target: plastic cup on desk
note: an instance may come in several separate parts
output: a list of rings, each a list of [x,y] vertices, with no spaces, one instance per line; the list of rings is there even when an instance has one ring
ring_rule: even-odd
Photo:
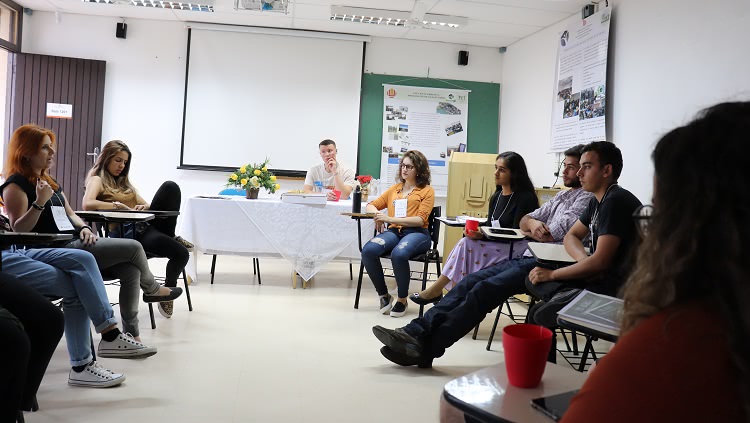
[[[516,324],[504,327],[502,338],[508,382],[512,385],[521,388],[533,388],[539,385],[545,369],[548,354],[552,341],[552,332],[545,327],[529,324]]]
[[[335,198],[335,199],[331,201],[339,201],[341,196],[342,192],[336,189],[332,189],[334,190],[330,191],[334,194]]]
[[[471,219],[467,219],[465,223],[465,229],[467,233],[471,233],[477,231],[479,227],[479,222],[476,220]]]

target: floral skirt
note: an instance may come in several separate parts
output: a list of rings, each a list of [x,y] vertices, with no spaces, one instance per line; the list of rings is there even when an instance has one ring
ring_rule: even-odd
[[[449,290],[461,281],[465,276],[509,259],[510,243],[496,242],[484,240],[473,240],[464,236],[455,246],[447,258],[442,274],[449,278],[450,282],[446,285],[445,289]],[[513,243],[513,251],[512,258],[518,258],[522,256],[527,247],[527,241],[518,241]]]

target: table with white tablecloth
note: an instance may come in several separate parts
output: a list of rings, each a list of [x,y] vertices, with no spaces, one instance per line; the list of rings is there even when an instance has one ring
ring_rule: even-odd
[[[352,201],[328,202],[324,205],[314,205],[285,203],[278,199],[258,199],[250,200],[240,197],[214,197],[194,197],[189,199],[182,213],[181,235],[194,244],[197,251],[207,254],[229,254],[256,257],[284,257],[304,280],[309,280],[326,264],[333,260],[359,260],[361,256],[359,250],[357,221],[340,213],[352,211]],[[372,220],[364,220],[362,224],[363,244],[373,236],[374,228]],[[192,277],[196,277],[195,257],[193,252],[187,269]]]

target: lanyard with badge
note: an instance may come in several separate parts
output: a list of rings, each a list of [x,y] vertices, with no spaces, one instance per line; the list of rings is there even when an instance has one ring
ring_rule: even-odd
[[[394,217],[398,218],[402,218],[407,217],[407,213],[408,197],[413,191],[413,187],[411,191],[405,195],[405,198],[401,199],[397,199],[393,201],[394,207]],[[403,190],[403,185],[402,188]]]
[[[511,194],[500,215],[495,220],[494,217],[495,213],[498,205],[499,205],[502,193],[500,193],[496,202],[492,213],[490,217],[492,226],[494,228],[501,228],[500,220],[510,204],[514,193]]]
[[[50,207],[54,221],[57,227],[61,231],[67,231],[75,229],[68,217],[64,206],[64,202],[59,195],[55,191],[54,195],[58,200],[62,206],[56,206],[52,205]]]
[[[597,204],[589,226],[589,230],[591,234],[591,253],[595,252],[596,248],[598,227],[598,222],[599,212],[602,205],[605,199],[611,188],[618,184],[613,184],[608,187],[603,196],[601,201]]]

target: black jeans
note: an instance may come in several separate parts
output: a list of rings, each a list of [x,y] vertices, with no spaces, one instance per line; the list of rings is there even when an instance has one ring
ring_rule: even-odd
[[[0,313],[0,337],[3,341],[0,352],[0,422],[15,421],[18,410],[30,410],[43,377],[53,353],[63,334],[64,320],[62,312],[47,299],[18,279],[0,271],[0,304],[7,312]]]
[[[425,355],[432,357],[441,357],[446,349],[464,336],[474,327],[481,322],[488,313],[505,302],[512,295],[526,293],[524,282],[528,274],[537,264],[535,258],[519,258],[497,264],[464,277],[447,295],[421,318],[414,319],[403,329],[410,335],[422,341],[425,348]]]
[[[168,258],[165,277],[165,286],[176,287],[178,278],[189,260],[189,252],[184,246],[174,239],[177,216],[164,218],[158,218],[151,221],[149,226],[142,232],[137,234],[136,238],[142,245],[145,252],[151,255]],[[154,210],[167,211],[179,211],[181,199],[181,192],[179,186],[171,181],[166,181],[159,188],[153,198],[150,208]]]

